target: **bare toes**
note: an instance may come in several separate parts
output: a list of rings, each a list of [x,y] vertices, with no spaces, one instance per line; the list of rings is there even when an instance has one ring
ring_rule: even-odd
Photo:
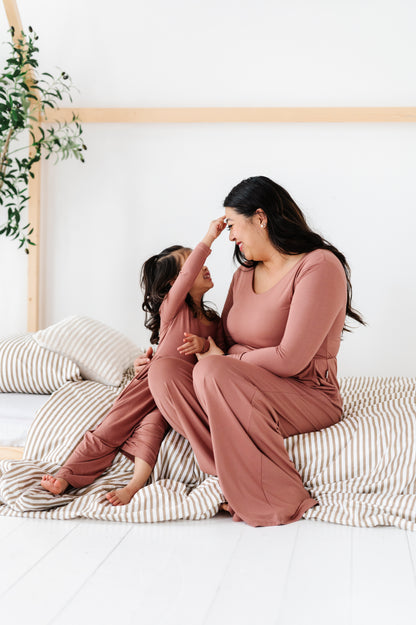
[[[56,478],[50,475],[44,475],[41,481],[41,486],[46,490],[47,490],[53,494],[62,494],[68,486],[68,482],[61,478]]]
[[[227,502],[220,504],[220,510],[222,510],[228,512],[230,514],[232,514],[231,508]]]
[[[113,505],[117,505],[119,504],[119,500],[117,496],[116,492],[112,491],[114,492],[109,492],[106,496],[107,500]]]

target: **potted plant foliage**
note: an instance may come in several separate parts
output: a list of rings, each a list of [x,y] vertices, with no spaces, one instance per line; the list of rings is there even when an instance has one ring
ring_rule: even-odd
[[[56,109],[66,96],[71,102],[72,81],[66,72],[60,72],[56,77],[46,72],[39,73],[36,56],[39,51],[36,44],[38,37],[30,26],[28,36],[23,32],[15,37],[14,28],[10,30],[12,41],[7,43],[11,48],[4,70],[0,77],[0,235],[19,240],[19,245],[29,254],[29,246],[35,244],[29,239],[33,229],[29,223],[24,223],[23,212],[27,204],[29,176],[34,178],[33,167],[43,153],[47,159],[53,156],[56,161],[70,157],[74,157],[84,162],[83,151],[87,148],[83,142],[81,125],[74,114],[71,122],[49,125],[44,129],[38,122],[51,109]]]

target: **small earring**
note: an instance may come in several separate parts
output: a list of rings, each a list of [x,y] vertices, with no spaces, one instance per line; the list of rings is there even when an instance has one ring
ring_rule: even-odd
[[[262,228],[266,227],[265,226],[262,222],[261,227]]]

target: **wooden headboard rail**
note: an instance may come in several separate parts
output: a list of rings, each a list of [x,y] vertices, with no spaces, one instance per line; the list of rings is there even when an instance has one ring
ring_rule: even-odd
[[[51,117],[39,118],[39,124],[46,124],[55,121],[71,121],[74,113],[78,116],[80,122],[85,123],[249,123],[355,123],[416,122],[416,107],[259,107],[255,108],[239,107],[185,108],[65,108],[53,111]],[[34,172],[35,176],[29,183],[28,220],[35,229],[31,238],[36,245],[32,247],[28,259],[27,329],[30,333],[39,329],[39,287],[40,281],[39,270],[41,250],[39,236],[40,231],[41,205],[40,189],[41,183],[41,163],[37,162]],[[23,30],[16,0],[3,0],[9,24],[14,27],[18,35]]]

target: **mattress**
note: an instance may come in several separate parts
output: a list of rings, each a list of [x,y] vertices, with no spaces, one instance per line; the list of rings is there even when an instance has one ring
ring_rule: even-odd
[[[20,447],[24,446],[29,429],[35,417],[36,413],[46,402],[51,395],[42,395],[19,393],[0,393],[0,447]]]

